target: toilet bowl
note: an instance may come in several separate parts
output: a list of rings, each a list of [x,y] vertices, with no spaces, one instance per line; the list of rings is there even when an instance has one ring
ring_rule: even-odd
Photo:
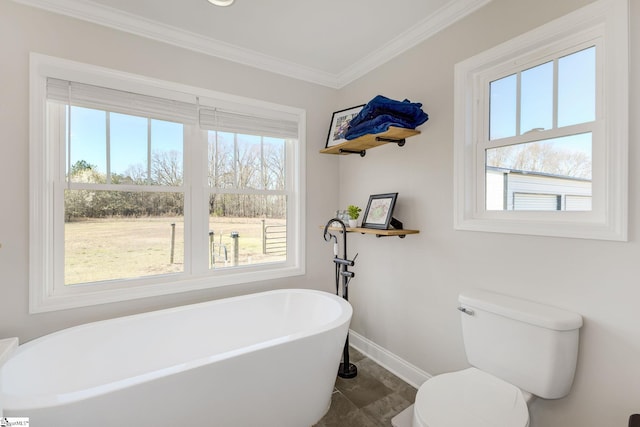
[[[470,290],[459,295],[463,340],[468,362],[472,367],[452,373],[437,375],[424,382],[417,392],[415,404],[392,419],[393,427],[527,427],[529,423],[528,403],[536,396],[545,399],[560,399],[569,393],[574,377],[577,359],[579,330],[582,325],[582,317],[575,313],[534,302],[481,290]]]
[[[475,368],[469,368],[464,370],[436,376],[425,382],[419,389],[414,406],[412,427],[465,427],[469,426],[480,427],[526,427],[530,424],[527,402],[531,395],[508,383],[492,375]]]

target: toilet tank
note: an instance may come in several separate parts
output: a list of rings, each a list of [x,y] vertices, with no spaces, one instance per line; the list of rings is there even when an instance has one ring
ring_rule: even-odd
[[[541,398],[554,399],[566,396],[569,392],[573,381],[577,360],[579,336],[579,329],[582,325],[582,316],[562,309],[483,290],[470,290],[459,294],[463,336],[468,361],[472,366],[489,373]]]

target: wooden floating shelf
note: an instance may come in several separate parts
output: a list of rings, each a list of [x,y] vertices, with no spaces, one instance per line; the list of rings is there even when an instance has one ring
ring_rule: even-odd
[[[409,129],[390,126],[387,132],[375,134],[369,134],[320,150],[320,153],[327,154],[339,154],[343,155],[356,153],[364,156],[366,150],[372,148],[389,143],[396,143],[400,146],[404,145],[406,138],[420,134],[420,131],[413,129]]]
[[[398,236],[402,238],[410,234],[418,234],[420,230],[400,229],[378,229],[357,227],[355,228],[347,227],[346,230],[348,232],[354,232],[364,234],[374,234],[378,237],[387,236]],[[336,231],[341,232],[343,228],[339,227],[329,227],[328,229],[332,231]]]

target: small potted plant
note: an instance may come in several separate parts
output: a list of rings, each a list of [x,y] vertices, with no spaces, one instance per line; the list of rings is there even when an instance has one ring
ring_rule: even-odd
[[[348,205],[347,210],[349,217],[349,227],[353,228],[357,227],[357,220],[361,211],[361,208],[357,206],[353,205]]]

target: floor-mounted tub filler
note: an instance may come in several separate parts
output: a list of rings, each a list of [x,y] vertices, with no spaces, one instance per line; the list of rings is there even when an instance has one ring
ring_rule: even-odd
[[[116,425],[161,426],[191,425],[196,426],[311,426],[325,414],[329,407],[336,374],[353,310],[344,299],[326,292],[296,289],[271,291],[146,313],[82,325],[48,335],[19,346],[0,371],[0,396],[6,417],[28,417],[32,426],[112,426]]]

